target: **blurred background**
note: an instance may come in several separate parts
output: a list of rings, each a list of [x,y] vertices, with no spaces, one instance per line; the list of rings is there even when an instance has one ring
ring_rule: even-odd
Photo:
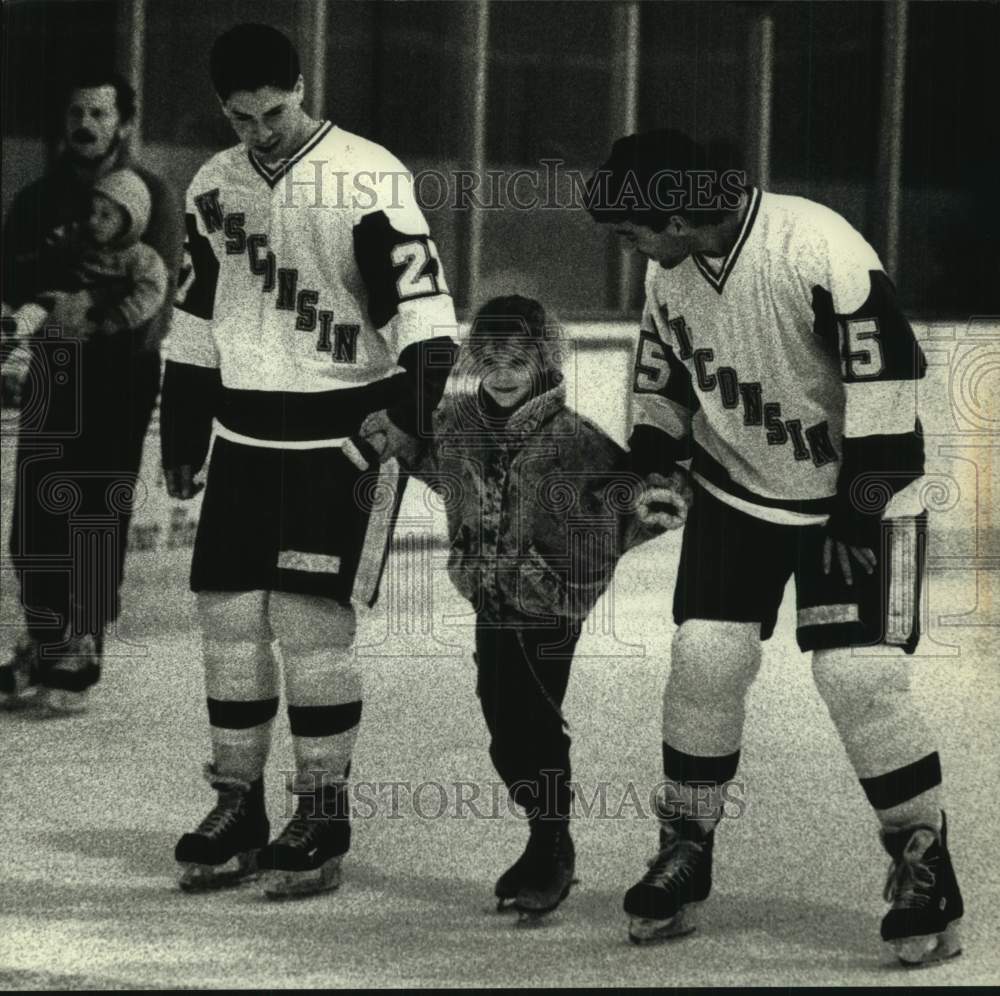
[[[939,2],[733,3],[475,0],[390,2],[334,0],[8,0],[3,7],[3,203],[43,168],[59,126],[52,105],[63,68],[84,56],[112,60],[133,80],[140,94],[139,158],[183,189],[204,157],[234,141],[209,85],[206,56],[214,36],[236,21],[273,23],[296,42],[302,55],[311,111],[390,147],[412,170],[544,170],[544,159],[590,174],[621,133],[657,126],[680,127],[699,139],[725,141],[741,148],[750,176],[768,189],[814,197],[844,214],[878,249],[914,318],[963,318],[1000,313],[1000,212],[991,188],[1000,173],[1000,118],[993,104],[1000,8],[990,3]],[[514,289],[537,294],[564,319],[628,317],[639,312],[642,280],[638,260],[626,256],[581,210],[463,210],[431,204],[428,213],[462,314],[492,293]],[[422,192],[437,201],[438,188],[427,183]]]

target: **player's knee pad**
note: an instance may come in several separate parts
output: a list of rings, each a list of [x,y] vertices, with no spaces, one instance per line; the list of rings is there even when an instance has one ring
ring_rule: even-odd
[[[207,695],[212,700],[245,702],[267,700],[277,695],[277,667],[271,649],[272,634],[266,614],[267,597],[265,592],[226,593],[220,592],[200,592],[196,599],[201,630]]]
[[[812,661],[813,676],[818,691],[833,716],[848,714],[858,716],[896,700],[902,700],[908,695],[910,686],[910,668],[908,659],[901,650],[875,656],[860,654],[853,648],[834,648],[814,651]]]
[[[759,670],[761,659],[761,650],[758,624],[693,619],[685,622],[678,629],[673,639],[668,694],[688,700],[705,700],[718,703],[720,699],[743,699]]]
[[[245,592],[198,592],[197,597],[197,606],[200,628],[204,639],[218,643],[252,642],[257,643],[270,643],[273,638],[267,616],[267,593],[260,591]]]
[[[286,657],[292,657],[327,651],[335,653],[347,651],[352,647],[356,631],[356,616],[352,606],[339,603],[329,598],[278,592],[273,592],[270,601],[270,623]]]
[[[321,707],[361,701],[361,678],[351,651],[356,628],[354,609],[327,598],[273,592],[271,602],[271,621],[282,650],[287,702],[294,707]]]

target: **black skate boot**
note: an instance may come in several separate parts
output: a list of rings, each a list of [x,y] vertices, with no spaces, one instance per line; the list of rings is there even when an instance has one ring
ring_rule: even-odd
[[[525,881],[527,872],[533,859],[531,837],[522,853],[515,862],[500,875],[496,882],[494,892],[498,901],[497,906],[498,911],[503,911],[512,908],[512,904]]]
[[[556,909],[567,896],[574,881],[575,861],[575,850],[567,821],[540,820],[532,825],[528,844],[520,862],[522,867],[516,872],[517,862],[501,879],[510,874],[510,880],[519,877],[519,887],[513,898],[513,906],[520,914],[521,921],[533,921]],[[498,897],[502,881],[497,882]]]
[[[908,966],[924,965],[956,956],[962,952],[957,928],[964,911],[964,905],[948,850],[946,821],[943,813],[940,834],[928,826],[918,826],[882,835],[882,842],[892,859],[884,897],[893,904],[881,923],[881,938],[891,945],[900,962]]]
[[[218,794],[217,804],[193,833],[185,833],[175,847],[175,858],[181,867],[180,888],[185,891],[202,891],[234,885],[257,874],[257,850],[267,844],[270,828],[265,807],[262,777],[250,783],[217,775],[210,766],[206,771],[206,776]]]
[[[711,889],[712,854],[714,843],[714,829],[706,835],[695,822],[682,818],[661,823],[659,854],[649,862],[649,869],[640,882],[629,889],[624,898],[623,909],[630,917],[629,936],[631,943],[640,944],[683,936],[695,930],[693,909],[708,897]]]
[[[18,709],[32,704],[36,700],[40,673],[39,644],[25,632],[18,639],[10,659],[0,666],[0,708],[9,709]]]
[[[42,687],[43,704],[51,715],[64,715],[82,712],[86,709],[89,689],[99,681],[101,674],[101,658],[94,635],[85,634],[79,637],[70,637],[61,656],[51,664],[43,666],[39,680]]]
[[[293,789],[297,799],[296,812],[278,837],[261,851],[259,859],[264,894],[270,898],[283,898],[308,895],[336,889],[341,881],[340,865],[344,854],[349,850],[351,833],[348,793],[344,783],[301,791]]]

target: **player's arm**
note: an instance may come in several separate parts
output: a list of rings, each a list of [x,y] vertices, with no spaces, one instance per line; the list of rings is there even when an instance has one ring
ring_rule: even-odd
[[[699,404],[689,372],[657,328],[647,297],[636,350],[630,409],[631,432],[628,445],[631,456],[631,469],[645,480],[637,510],[639,524],[670,529],[682,525],[691,496],[687,473],[677,464],[691,456],[691,419]]]
[[[430,432],[430,417],[440,401],[457,355],[455,310],[434,241],[424,218],[412,198],[412,183],[403,183],[358,219],[353,232],[355,259],[367,291],[369,319],[395,351],[402,371],[397,380],[396,400],[386,409],[367,418],[362,430],[361,459],[366,462],[391,456],[412,457],[416,440]]]
[[[855,270],[838,280],[835,274],[830,293],[814,292],[821,310],[832,312],[832,325],[836,334],[845,401],[842,457],[834,509],[826,526],[831,539],[855,548],[878,549],[879,524],[891,497],[921,476],[924,468],[924,447],[916,407],[916,382],[924,376],[927,363],[906,317],[899,306],[895,289],[869,248],[874,264],[862,274],[855,271],[860,254],[853,254],[844,265]]]
[[[165,341],[166,359],[161,397],[161,441],[162,461],[169,493],[175,497],[190,498],[200,489],[192,481],[204,463],[210,442],[212,423],[220,390],[219,362],[213,332],[220,267],[211,243],[203,230],[192,200],[185,218],[186,238],[171,331]]]
[[[157,176],[146,175],[145,179],[151,194],[151,213],[142,241],[156,252],[165,264],[167,276],[167,284],[164,300],[168,308],[172,308],[177,292],[176,280],[182,266],[185,237],[184,222],[184,211],[173,187]],[[161,323],[157,323],[158,337],[155,345],[159,346],[159,339],[168,332],[169,325],[167,314]]]

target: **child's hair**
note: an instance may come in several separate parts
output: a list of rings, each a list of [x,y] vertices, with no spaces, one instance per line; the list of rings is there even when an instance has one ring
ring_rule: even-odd
[[[300,63],[296,49],[285,35],[276,29],[262,24],[245,23],[234,26],[216,39],[210,54],[210,73],[213,85],[220,99],[225,101],[235,92],[244,91],[252,92],[268,86],[285,91],[293,90],[300,75]]]
[[[481,307],[474,318],[469,339],[470,348],[474,354],[485,352],[493,346],[499,346],[515,340],[528,340],[537,347],[543,370],[556,370],[560,364],[560,357],[556,342],[558,338],[558,328],[547,323],[543,306],[536,300],[518,295],[510,295],[492,299]]]

